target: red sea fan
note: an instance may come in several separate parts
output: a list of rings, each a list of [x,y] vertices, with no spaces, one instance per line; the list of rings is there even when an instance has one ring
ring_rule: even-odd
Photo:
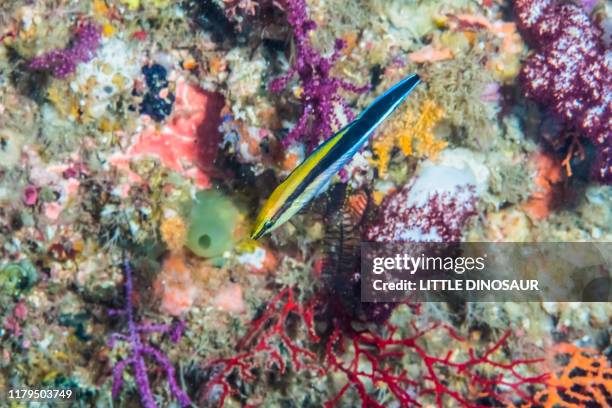
[[[606,47],[602,39],[602,30],[591,21],[586,13],[580,6],[569,3],[561,3],[554,0],[515,0],[519,27],[532,43],[535,53],[527,59],[521,73],[520,80],[527,97],[551,108],[554,114],[569,127],[577,130],[594,143],[598,155],[594,170],[594,177],[607,184],[612,182],[612,51]]]

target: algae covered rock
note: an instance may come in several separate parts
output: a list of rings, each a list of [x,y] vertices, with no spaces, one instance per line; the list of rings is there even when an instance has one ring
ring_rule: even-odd
[[[226,251],[231,250],[239,238],[240,222],[242,218],[239,210],[231,200],[218,191],[212,190],[205,190],[197,193],[196,198],[189,213],[188,220],[187,247],[198,256],[210,258],[221,256]]]

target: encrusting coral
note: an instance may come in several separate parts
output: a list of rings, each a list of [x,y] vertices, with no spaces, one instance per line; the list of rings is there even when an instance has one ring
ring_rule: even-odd
[[[437,139],[434,132],[435,127],[444,116],[443,109],[431,100],[426,99],[419,108],[419,114],[415,115],[410,109],[406,109],[404,113],[392,121],[382,130],[381,134],[377,135],[372,143],[372,149],[376,157],[374,163],[378,169],[379,177],[384,177],[387,171],[392,151],[395,147],[399,147],[404,156],[414,156],[420,158],[434,158],[443,149],[447,146],[447,142]]]
[[[166,123],[159,128],[153,124],[147,124],[144,130],[135,136],[133,144],[127,149],[127,153],[116,154],[110,161],[121,168],[127,168],[129,160],[147,156],[152,156],[158,158],[164,166],[189,178],[193,179],[198,187],[205,188],[210,187],[210,180],[206,170],[211,169],[216,155],[221,136],[216,127],[220,122],[220,113],[224,103],[221,95],[211,92],[207,92],[197,86],[179,78],[176,85],[177,90],[173,113],[166,119]]]

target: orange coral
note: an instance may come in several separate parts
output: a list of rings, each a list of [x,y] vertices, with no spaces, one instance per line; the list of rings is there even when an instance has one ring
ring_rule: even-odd
[[[164,262],[162,270],[155,281],[153,286],[156,293],[161,296],[161,310],[173,316],[179,316],[190,309],[196,299],[198,291],[193,282],[191,271],[185,263],[183,254],[170,255]]]
[[[377,157],[375,163],[381,176],[385,175],[387,171],[391,153],[395,146],[399,147],[405,156],[430,157],[434,157],[447,146],[447,142],[437,139],[433,131],[435,127],[443,117],[444,113],[442,109],[430,99],[424,101],[420,107],[418,117],[412,111],[408,110],[402,115],[391,121],[379,136],[374,140],[372,148]]]
[[[185,243],[187,234],[187,229],[183,220],[177,216],[170,216],[163,220],[160,226],[160,233],[163,240],[172,252],[179,252]]]
[[[555,355],[560,356],[565,355],[569,357],[569,363],[557,374],[549,379],[547,388],[537,393],[534,397],[535,402],[544,408],[566,408],[591,407],[612,407],[612,369],[606,357],[596,350],[580,347],[567,343],[561,343],[556,346],[554,350]]]
[[[541,152],[537,152],[533,157],[533,161],[537,168],[537,174],[534,181],[538,190],[533,192],[530,198],[522,207],[531,218],[538,220],[544,219],[548,216],[554,205],[555,195],[555,185],[561,181],[562,177],[562,172],[561,163],[551,156]]]
[[[430,62],[434,62],[451,59],[453,58],[453,54],[451,50],[447,47],[434,46],[432,45],[428,45],[416,51],[409,54],[408,57],[411,62],[420,63]]]

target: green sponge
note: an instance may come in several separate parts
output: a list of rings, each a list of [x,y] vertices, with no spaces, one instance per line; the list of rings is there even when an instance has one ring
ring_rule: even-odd
[[[236,231],[241,218],[240,212],[231,200],[218,191],[212,190],[205,190],[197,193],[195,201],[189,213],[188,222],[187,247],[198,256],[210,258],[221,256],[224,252],[232,249],[237,241]]]

